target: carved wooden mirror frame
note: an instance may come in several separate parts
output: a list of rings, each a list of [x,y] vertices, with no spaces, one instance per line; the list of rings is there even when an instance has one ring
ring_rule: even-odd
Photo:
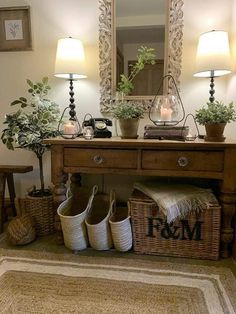
[[[114,89],[113,85],[114,71],[115,44],[114,27],[114,0],[99,0],[99,8],[100,12],[99,19],[99,57],[100,87],[100,111],[106,113],[110,112],[114,97]],[[178,87],[179,87],[181,71],[182,51],[183,29],[183,11],[182,11],[184,0],[168,0],[168,9],[166,30],[165,72],[164,74],[171,73],[175,80]],[[147,109],[153,98],[145,96],[138,96],[140,97],[133,96],[137,101],[141,102],[146,109]]]

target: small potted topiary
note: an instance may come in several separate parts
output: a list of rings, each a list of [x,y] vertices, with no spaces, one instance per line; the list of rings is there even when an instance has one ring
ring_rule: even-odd
[[[48,84],[48,78],[44,77],[41,82],[33,82],[28,79],[27,83],[29,87],[28,91],[30,95],[30,99],[28,101],[25,97],[21,97],[11,103],[12,106],[19,105],[22,107],[15,112],[7,115],[4,123],[8,126],[2,131],[1,140],[11,151],[17,148],[25,149],[33,152],[37,156],[39,163],[40,185],[40,189],[33,188],[26,198],[26,206],[36,221],[36,229],[39,235],[44,235],[49,233],[53,230],[54,220],[54,216],[53,209],[47,207],[52,207],[52,194],[49,189],[45,189],[43,169],[43,155],[49,147],[43,143],[44,139],[57,136],[58,132],[57,130],[60,114],[59,106],[52,101],[46,98],[50,87]],[[48,227],[46,223],[48,213],[49,225]]]
[[[117,106],[113,108],[112,113],[113,117],[117,119],[119,122],[120,127],[121,131],[121,138],[125,139],[130,138],[130,139],[134,138],[134,139],[138,137],[137,132],[138,134],[138,128],[140,119],[144,117],[144,108],[140,105],[130,101],[124,101]]]
[[[200,124],[205,126],[206,132],[206,136],[204,137],[205,141],[211,141],[222,142],[226,139],[223,135],[226,124],[232,121],[236,121],[236,111],[233,102],[226,105],[222,102],[216,100],[213,102],[208,102],[206,107],[203,106],[202,108],[196,111],[195,118],[196,122]]]

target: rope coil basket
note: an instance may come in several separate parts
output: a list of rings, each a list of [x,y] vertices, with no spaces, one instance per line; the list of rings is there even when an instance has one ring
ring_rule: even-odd
[[[105,194],[97,194],[94,198],[94,200],[90,209],[87,217],[85,221],[87,228],[90,246],[96,250],[109,250],[113,245],[112,237],[109,223],[109,219],[111,215],[114,197],[114,191],[110,191],[110,196]]]
[[[8,225],[6,235],[7,233],[7,239],[10,244],[15,245],[24,245],[30,243],[35,240],[36,236],[35,223],[32,217],[31,217],[27,214],[25,214],[24,208],[25,207],[21,205],[23,200],[19,199],[15,199],[15,205],[17,212],[17,217],[13,218]]]
[[[64,241],[65,246],[71,250],[78,251],[86,249],[88,245],[88,239],[86,227],[85,223],[85,219],[90,208],[92,204],[95,194],[97,193],[98,187],[94,186],[91,194],[91,191],[85,188],[80,187],[79,189],[76,189],[72,195],[69,190],[67,194],[67,199],[58,206],[57,212],[60,218]]]
[[[112,214],[109,220],[114,246],[116,250],[123,252],[129,251],[132,247],[132,233],[130,217],[129,213],[129,209],[126,207],[121,207],[117,208],[114,201],[113,204]]]

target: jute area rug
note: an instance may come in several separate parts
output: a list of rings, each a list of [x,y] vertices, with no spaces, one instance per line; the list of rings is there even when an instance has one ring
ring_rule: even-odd
[[[112,258],[80,256],[57,254],[19,251],[0,249],[0,313],[97,313],[147,313],[176,314],[180,313],[192,314],[196,313],[207,314],[235,313],[236,305],[236,281],[230,270],[226,268],[190,265],[183,265],[171,263],[141,260],[132,260],[121,258]]]

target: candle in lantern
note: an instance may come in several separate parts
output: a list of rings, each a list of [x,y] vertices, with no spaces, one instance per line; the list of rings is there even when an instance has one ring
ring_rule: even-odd
[[[72,135],[76,134],[76,126],[71,122],[67,122],[69,123],[64,124],[63,131],[64,129],[64,134],[68,135]]]
[[[161,105],[160,112],[160,116],[162,121],[171,121],[171,117],[173,110],[170,108],[166,108],[162,106]]]

